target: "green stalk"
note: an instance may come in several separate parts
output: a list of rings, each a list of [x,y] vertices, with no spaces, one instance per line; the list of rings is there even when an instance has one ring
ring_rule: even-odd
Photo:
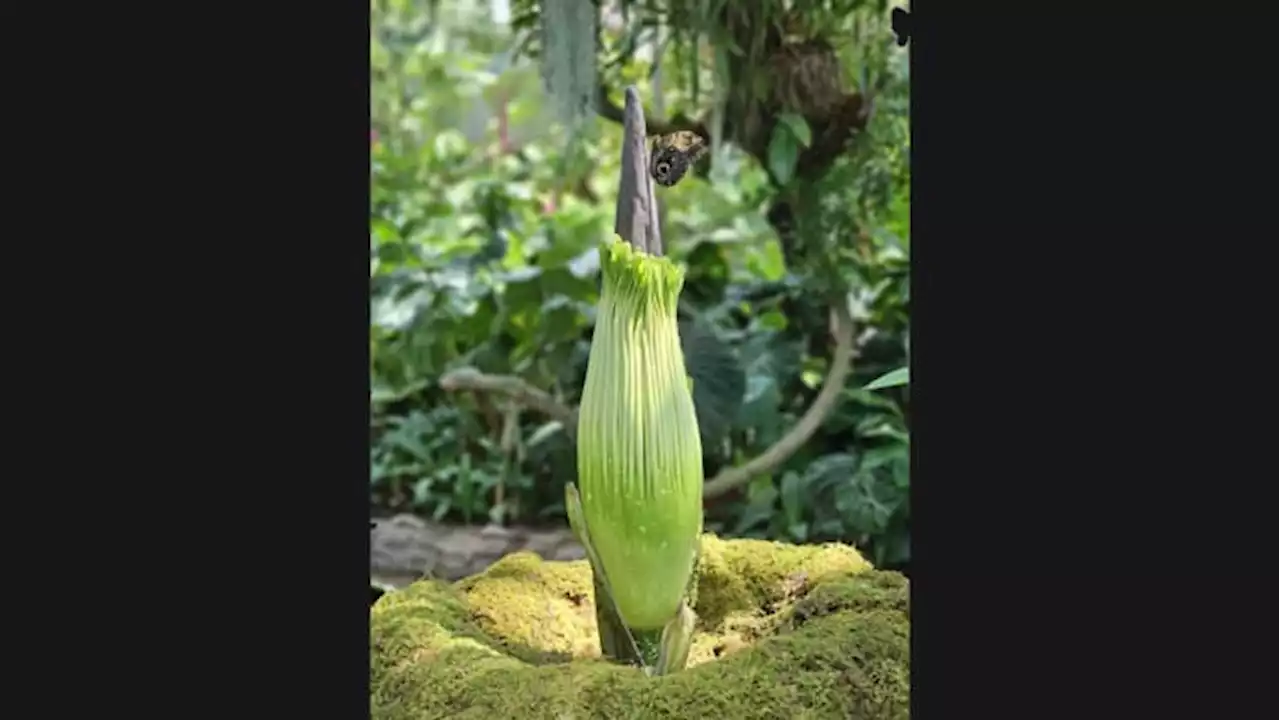
[[[579,416],[578,453],[580,496],[569,488],[570,516],[588,552],[599,589],[597,605],[608,604],[616,615],[600,614],[602,646],[607,654],[633,656],[649,669],[664,672],[683,666],[692,622],[689,603],[703,518],[701,500],[703,479],[701,442],[676,322],[676,308],[685,275],[667,258],[649,256],[618,239],[601,244],[603,286]],[[604,625],[609,616],[623,624],[622,633]],[[618,648],[620,634],[627,638]]]

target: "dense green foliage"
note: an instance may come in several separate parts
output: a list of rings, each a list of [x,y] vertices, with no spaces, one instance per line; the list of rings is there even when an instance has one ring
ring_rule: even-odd
[[[470,365],[485,373],[516,376],[574,407],[582,387],[599,285],[598,242],[612,233],[621,127],[601,120],[574,142],[553,121],[536,62],[511,50],[520,38],[469,3],[374,0],[372,46],[371,369],[373,505],[459,522],[563,523],[563,483],[576,472],[572,440],[558,422],[496,394],[443,391],[437,381],[451,368]],[[868,6],[848,32],[857,42],[833,43],[854,86],[877,88],[876,111],[854,141],[818,175],[807,174],[802,152],[821,131],[794,112],[780,115],[762,153],[727,142],[715,151],[712,167],[660,192],[668,254],[689,268],[680,315],[710,334],[708,355],[727,344],[743,371],[742,395],[704,450],[707,478],[761,454],[787,432],[817,396],[832,353],[830,303],[845,302],[857,323],[857,356],[838,402],[817,433],[780,467],[707,504],[707,528],[728,534],[802,541],[842,539],[859,544],[876,563],[896,565],[909,559],[907,387],[865,388],[870,381],[906,364],[908,279],[907,83],[905,54],[892,51],[888,32],[865,20],[877,10]],[[721,55],[676,39],[664,44],[664,106],[693,117],[715,84]],[[654,107],[647,60],[632,55],[601,73],[607,82],[636,82]],[[784,241],[770,212],[780,198],[792,202],[791,240]],[[601,58],[613,58],[630,34],[604,28]]]

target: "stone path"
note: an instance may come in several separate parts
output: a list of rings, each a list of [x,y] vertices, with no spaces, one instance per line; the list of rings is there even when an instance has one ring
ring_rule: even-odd
[[[494,526],[457,526],[437,524],[408,514],[372,521],[370,566],[371,580],[375,583],[400,588],[426,575],[452,581],[477,573],[507,554],[524,550],[531,551],[548,560],[575,560],[585,556],[568,527],[543,530]]]

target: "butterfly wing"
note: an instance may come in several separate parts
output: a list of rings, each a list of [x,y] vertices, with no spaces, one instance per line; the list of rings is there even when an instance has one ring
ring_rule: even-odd
[[[896,42],[899,47],[904,46],[910,38],[910,16],[908,12],[901,8],[894,8],[891,12],[891,27],[896,37]]]

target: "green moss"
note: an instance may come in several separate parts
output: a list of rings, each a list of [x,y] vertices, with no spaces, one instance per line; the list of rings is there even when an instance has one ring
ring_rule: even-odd
[[[754,612],[768,605],[783,602],[799,591],[835,577],[851,575],[870,569],[870,564],[851,547],[839,544],[801,546],[757,540],[722,540],[712,535],[703,535],[699,564],[698,597],[694,603],[702,629],[716,629],[734,615],[745,611]]]
[[[471,609],[471,618],[481,630],[514,656],[532,663],[565,661],[573,657],[590,657],[594,650],[598,655],[591,574],[587,562],[544,562],[535,553],[523,552],[506,556],[479,575],[460,581],[457,586]]]
[[[700,718],[908,718],[909,657],[907,583],[897,574],[874,571],[853,549],[844,546],[797,546],[704,536],[699,572],[699,627],[688,671],[653,679],[636,670],[599,660],[590,573],[585,562],[543,562],[527,552],[508,556],[481,574],[451,586],[425,581],[384,597],[371,610],[371,705],[373,719],[390,720],[441,718]]]

